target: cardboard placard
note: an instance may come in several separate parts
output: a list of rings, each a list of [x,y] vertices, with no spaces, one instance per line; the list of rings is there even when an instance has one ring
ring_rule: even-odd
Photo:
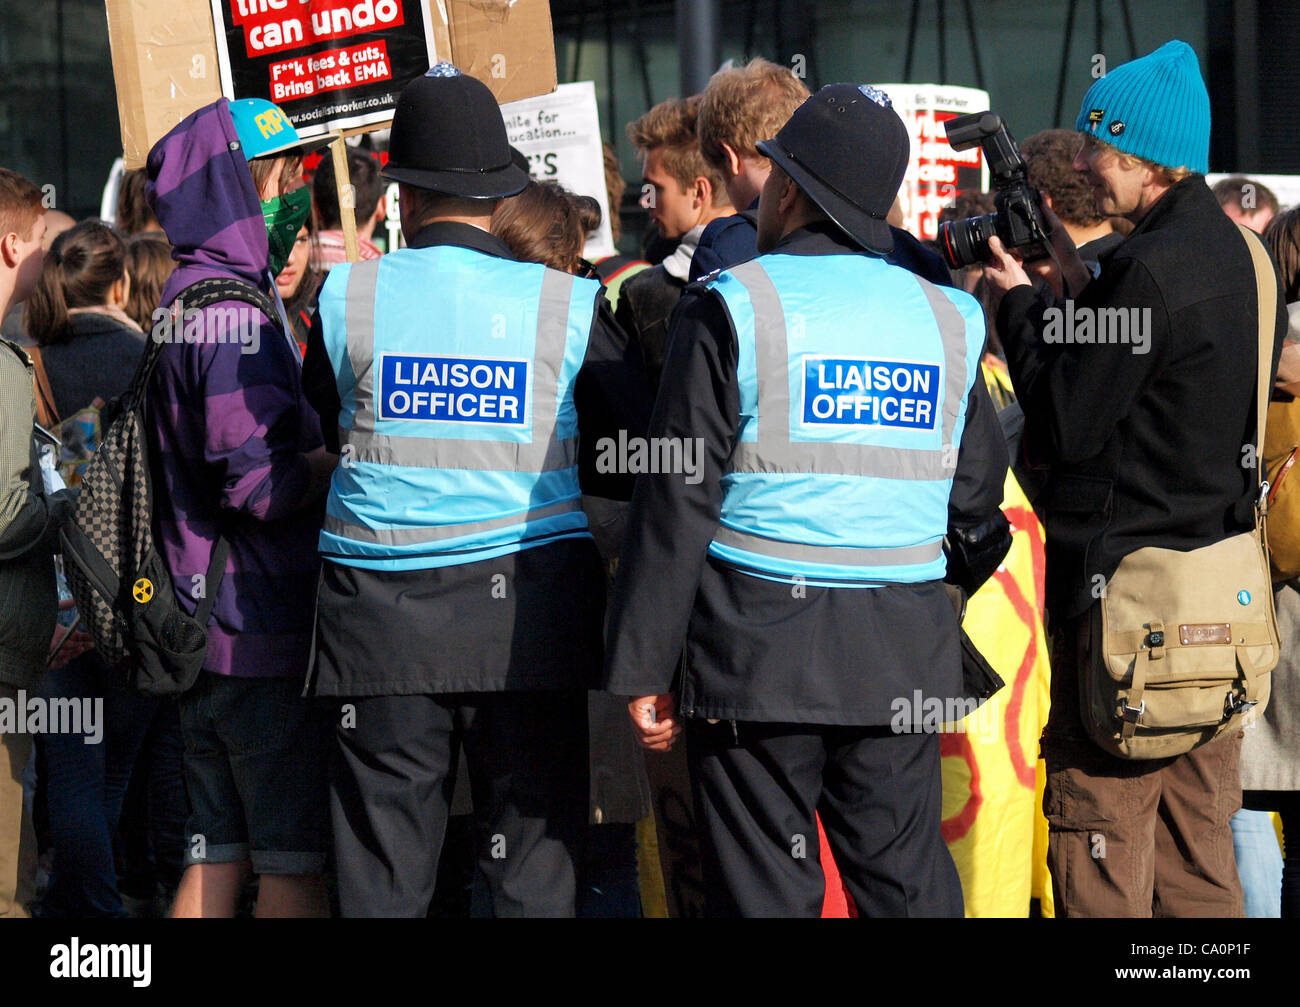
[[[142,168],[151,146],[191,112],[218,99],[223,93],[212,0],[105,0],[126,167]],[[557,80],[549,0],[419,0],[422,18],[432,39],[431,51],[486,83],[500,103],[554,91]],[[245,9],[260,8],[264,17],[310,6],[298,0],[245,0]],[[375,10],[382,2],[395,3],[400,0],[310,0],[321,9]],[[355,43],[352,36],[329,43],[327,49],[349,48]],[[404,23],[415,0],[401,0]],[[396,91],[407,82],[394,74],[391,83]],[[265,96],[272,101],[269,71]],[[359,127],[363,129],[381,128],[382,121]],[[330,96],[340,98],[348,92],[338,88]],[[243,25],[237,26],[239,40],[244,45]]]
[[[921,240],[934,240],[937,236],[939,211],[961,192],[986,191],[989,184],[988,169],[981,148],[955,152],[948,143],[943,123],[956,116],[990,109],[988,93],[975,88],[932,84],[895,84],[874,84],[888,94],[895,110],[908,128],[911,139],[909,163],[899,194],[904,220],[902,227]]]
[[[598,111],[594,83],[587,81],[560,85],[554,93],[503,105],[502,112],[510,143],[528,157],[530,174],[536,180],[555,180],[574,193],[595,198],[600,204],[602,219],[600,228],[587,238],[584,257],[594,260],[615,254],[611,228]]]

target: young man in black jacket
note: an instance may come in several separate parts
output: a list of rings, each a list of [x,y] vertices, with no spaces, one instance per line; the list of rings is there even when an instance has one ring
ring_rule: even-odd
[[[1256,481],[1242,446],[1255,441],[1258,294],[1249,249],[1204,182],[1209,142],[1209,101],[1192,48],[1177,40],[1098,79],[1085,97],[1076,125],[1083,135],[1074,167],[1089,177],[1100,214],[1125,216],[1137,226],[1125,241],[1103,257],[1094,279],[1059,223],[1052,239],[1064,270],[1040,269],[1057,292],[1035,290],[1018,262],[995,240],[988,278],[1004,295],[997,320],[1025,421],[1025,461],[1051,469],[1040,500],[1047,533],[1047,603],[1053,635],[1052,707],[1041,745],[1049,769],[1044,804],[1050,827],[1049,858],[1058,913],[1083,916],[1241,916],[1243,907],[1228,820],[1241,804],[1237,764],[1242,736],[1234,732],[1176,758],[1133,762],[1109,755],[1091,741],[1080,716],[1079,679],[1084,662],[1100,661],[1100,601],[1106,583],[1124,557],[1148,545],[1185,551],[1212,544],[1253,526],[1247,502]],[[1101,324],[1116,308],[1127,318],[1126,338],[1077,338],[1068,320]],[[1278,297],[1273,368],[1281,347],[1286,315]]]
[[[0,704],[9,707],[7,721],[14,722],[13,711],[26,700],[25,690],[33,688],[45,663],[55,626],[57,598],[52,554],[57,545],[57,529],[71,509],[72,494],[67,491],[46,497],[33,439],[35,401],[32,364],[22,348],[0,340]],[[36,847],[32,824],[24,809],[21,779],[32,747],[32,735],[3,726],[0,730],[0,918],[28,916],[26,904],[34,894]],[[41,191],[18,174],[0,167],[0,318],[31,293],[41,272],[45,225]]]

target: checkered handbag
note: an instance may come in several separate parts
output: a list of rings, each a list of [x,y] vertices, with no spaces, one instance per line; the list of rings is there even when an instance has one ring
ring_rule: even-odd
[[[153,519],[153,487],[148,448],[147,393],[151,376],[168,343],[151,339],[127,391],[105,408],[101,444],[83,474],[80,493],[71,518],[60,531],[65,573],[85,629],[106,662],[124,667],[129,683],[143,695],[175,695],[187,690],[200,673],[206,650],[206,627],[225,569],[230,544],[220,536],[215,543],[201,598],[192,617],[179,606],[168,568],[155,547]],[[279,328],[275,303],[257,288],[236,279],[208,279],[184,289],[172,305],[172,332],[181,333],[183,316],[217,302],[235,300],[253,304]]]

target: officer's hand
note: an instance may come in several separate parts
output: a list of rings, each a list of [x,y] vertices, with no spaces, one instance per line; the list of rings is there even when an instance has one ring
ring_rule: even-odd
[[[650,751],[668,751],[683,728],[676,716],[674,693],[634,698],[627,706],[640,744]]]

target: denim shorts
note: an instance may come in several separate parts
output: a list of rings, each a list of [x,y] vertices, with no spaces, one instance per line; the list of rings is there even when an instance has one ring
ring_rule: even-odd
[[[187,824],[185,865],[250,861],[254,873],[300,875],[323,873],[329,846],[327,779],[328,714],[320,703],[300,696],[302,682],[296,678],[241,678],[204,672],[192,689],[180,698],[180,715],[185,747],[184,772],[192,810]]]

